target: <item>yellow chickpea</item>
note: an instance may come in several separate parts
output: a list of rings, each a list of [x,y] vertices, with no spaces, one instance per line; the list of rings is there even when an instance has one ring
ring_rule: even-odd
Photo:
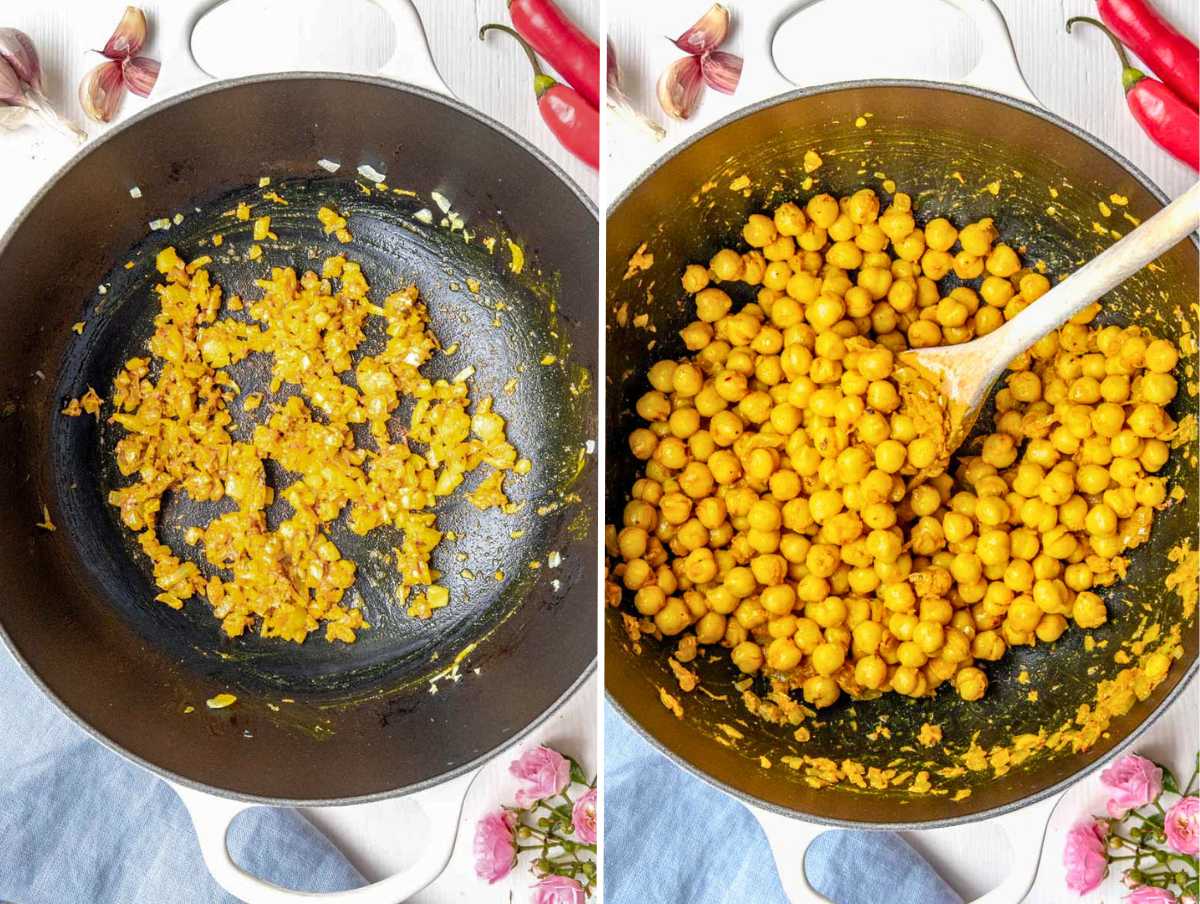
[[[840,688],[834,680],[828,676],[814,675],[806,680],[802,687],[805,701],[818,708],[824,708],[832,705],[840,695]]]
[[[1080,628],[1089,629],[1099,627],[1107,621],[1107,612],[1103,600],[1096,594],[1090,591],[1082,591],[1077,594],[1074,600],[1071,612],[1071,617]]]
[[[748,219],[742,230],[745,241],[754,248],[762,248],[768,245],[776,239],[778,232],[775,222],[770,218],[761,214],[753,214]]]
[[[841,668],[845,660],[845,650],[841,645],[827,642],[818,645],[811,655],[812,665],[819,675],[827,676],[833,674]]]
[[[681,280],[684,291],[690,294],[695,294],[707,287],[709,283],[709,277],[708,268],[697,264],[690,264],[685,269]]]
[[[733,648],[730,655],[733,662],[743,673],[753,674],[760,670],[764,663],[764,657],[762,649],[755,643],[748,641],[744,641]]]
[[[780,235],[796,236],[803,232],[807,224],[807,219],[802,209],[793,202],[785,202],[777,207],[773,217],[775,227]]]
[[[828,194],[818,194],[811,198],[806,205],[806,212],[809,219],[815,225],[823,229],[828,229],[841,213],[837,200]]]
[[[947,219],[940,217],[931,220],[925,227],[924,232],[927,247],[939,252],[946,252],[953,246],[958,239],[958,232]]]
[[[743,272],[744,264],[742,256],[732,249],[722,249],[716,253],[710,261],[709,268],[713,275],[719,280],[725,282],[736,281],[740,279]]]
[[[958,669],[953,679],[955,689],[963,700],[974,701],[981,699],[985,694],[988,683],[987,677],[983,671],[975,667],[969,667]]]
[[[1145,366],[1152,372],[1160,374],[1167,374],[1174,370],[1178,361],[1178,353],[1173,345],[1169,341],[1160,339],[1153,341],[1146,346],[1143,357]]]

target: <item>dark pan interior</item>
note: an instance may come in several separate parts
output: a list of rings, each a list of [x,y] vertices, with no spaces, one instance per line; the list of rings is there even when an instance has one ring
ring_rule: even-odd
[[[322,800],[357,797],[416,786],[458,769],[523,732],[577,682],[595,656],[595,471],[587,443],[596,437],[595,213],[545,162],[488,123],[441,101],[376,80],[294,75],[247,80],[168,105],[114,133],[80,159],[33,205],[0,252],[6,338],[0,353],[0,442],[13,451],[0,466],[0,579],[5,587],[0,620],[14,648],[54,695],[104,738],[160,769],[219,789],[267,798]],[[385,527],[360,538],[336,522],[330,536],[359,567],[356,588],[371,627],[352,645],[326,643],[320,631],[300,645],[256,635],[225,638],[205,601],[195,597],[178,613],[156,603],[147,561],[104,497],[121,479],[110,456],[120,428],[56,412],[90,385],[105,397],[123,360],[144,351],[157,307],[154,254],[169,243],[186,259],[211,253],[213,281],[249,300],[272,265],[319,270],[324,256],[341,252],[361,263],[377,302],[390,292],[416,283],[442,345],[460,344],[456,355],[437,355],[424,372],[445,379],[474,364],[472,399],[493,396],[519,454],[534,461],[532,473],[505,482],[519,514],[481,513],[457,493],[438,506],[439,529],[457,533],[433,554],[453,602],[429,620],[409,619],[396,599],[392,550],[402,535]],[[178,493],[167,501],[160,536],[183,556],[182,529],[228,507],[196,504]],[[227,215],[241,199],[270,216],[279,241],[264,241],[261,260],[247,260],[252,223]],[[228,370],[245,393],[267,387],[270,359],[255,355]],[[344,246],[324,235],[315,213],[324,204],[347,214],[354,241]],[[433,191],[448,199],[472,238],[446,227]],[[363,191],[360,162],[387,174],[389,190]],[[269,402],[249,416],[236,407],[239,437],[269,415]],[[219,690],[237,694],[236,706],[213,712],[203,702]],[[524,247],[528,260],[519,275],[510,268],[509,238]],[[165,231],[147,231],[147,221],[180,213],[184,219]],[[376,322],[359,353],[374,353],[383,342]],[[59,530],[35,529],[44,503]],[[316,166],[322,157],[343,163],[335,176]],[[265,191],[279,192],[287,207],[262,199]],[[481,468],[463,486],[468,491],[485,475]]]
[[[791,728],[771,726],[748,715],[732,682],[739,676],[719,647],[695,664],[706,692],[680,693],[667,663],[669,646],[644,637],[636,653],[615,610],[608,611],[605,645],[607,691],[632,722],[667,753],[725,788],[769,807],[827,821],[861,824],[924,824],[973,817],[1017,804],[1096,764],[1151,719],[1194,670],[1197,646],[1196,617],[1166,585],[1168,551],[1188,539],[1194,550],[1197,520],[1195,439],[1174,454],[1166,473],[1187,495],[1156,518],[1150,542],[1134,551],[1128,579],[1105,592],[1111,621],[1093,634],[1098,646],[1089,651],[1073,626],[1056,644],[1010,650],[1000,662],[983,664],[991,683],[984,700],[968,704],[946,689],[930,699],[908,700],[890,694],[877,701],[842,701],[821,713],[807,744],[795,741]],[[1092,224],[1123,233],[1134,227],[1122,214],[1144,219],[1162,207],[1161,200],[1132,169],[1065,124],[977,93],[915,84],[870,83],[836,87],[766,103],[697,140],[649,174],[613,207],[608,220],[607,433],[606,521],[618,520],[638,469],[625,440],[638,421],[632,405],[647,388],[646,371],[654,360],[686,354],[676,332],[693,317],[678,282],[686,263],[707,261],[718,248],[740,245],[740,227],[749,213],[823,191],[844,195],[867,185],[886,197],[885,179],[912,195],[920,223],[943,214],[958,224],[994,215],[1003,241],[1027,247],[1026,260],[1044,259],[1051,274],[1065,274],[1113,242]],[[1043,752],[998,778],[988,769],[949,780],[936,771],[957,765],[973,739],[984,749],[1072,722],[1079,705],[1093,702],[1098,684],[1125,668],[1113,658],[1122,643],[1155,624],[1182,629],[1184,656],[1152,694],[1118,719],[1088,751]],[[1175,419],[1196,412],[1197,249],[1187,241],[1105,298],[1104,320],[1139,323],[1184,345]],[[911,779],[888,791],[857,791],[847,784],[815,789],[782,758],[805,755],[872,766],[929,771],[936,790],[969,789],[971,796],[955,803],[947,793],[909,793]],[[914,738],[925,721],[943,728],[943,743],[931,749],[918,748]],[[629,258],[643,242],[654,260],[649,269],[625,279]],[[659,702],[659,687],[674,693],[684,707],[681,721]],[[802,157],[812,148],[824,159],[819,169],[806,174]],[[1115,206],[1111,194],[1128,197],[1128,206]],[[882,722],[891,733],[867,737]],[[729,187],[745,173],[750,187]],[[625,326],[614,316],[626,305]]]

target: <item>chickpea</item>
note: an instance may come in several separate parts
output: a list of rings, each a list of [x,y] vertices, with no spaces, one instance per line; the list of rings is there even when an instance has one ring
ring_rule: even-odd
[[[1167,465],[1174,423],[1164,408],[1178,395],[1176,347],[1136,327],[1097,326],[1095,304],[1016,358],[997,400],[993,432],[946,472],[913,479],[938,464],[938,446],[905,406],[893,378],[897,352],[987,335],[1048,291],[1052,280],[1024,265],[988,218],[957,229],[940,216],[917,229],[909,196],[898,193],[881,216],[876,194],[866,188],[840,200],[824,194],[747,217],[741,233],[748,250],[722,249],[705,266],[690,264],[680,276],[684,291],[693,296],[697,318],[679,332],[691,358],[654,362],[635,408],[645,424],[629,433],[630,452],[645,465],[618,524],[606,526],[605,547],[616,560],[605,599],[630,590],[634,608],[665,637],[688,632],[678,644],[679,661],[691,661],[699,644],[723,643],[742,672],[811,670],[802,686],[809,705],[828,706],[841,694],[835,674],[859,687],[921,697],[948,680],[968,701],[983,697],[988,679],[972,662],[1000,659],[1011,645],[1057,642],[1071,623],[1086,630],[1108,617],[1093,587],[1113,579],[1100,563],[1124,554],[1131,535],[1142,536],[1169,496],[1166,480],[1153,475]],[[757,288],[756,300],[734,312],[732,298],[711,281],[739,281]],[[962,280],[982,279],[978,291],[962,285],[944,294],[937,281],[952,271]]]
[[[955,689],[963,700],[972,701],[981,699],[986,691],[988,682],[987,678],[984,672],[978,668],[969,666],[958,670],[953,678]]]
[[[840,695],[840,689],[837,683],[830,677],[821,675],[815,675],[805,680],[802,687],[805,701],[818,708],[824,708],[832,705]]]
[[[987,272],[994,276],[1005,278],[1013,276],[1020,270],[1020,261],[1015,251],[1008,245],[1002,243],[994,246],[986,258],[985,265]]]
[[[709,277],[708,268],[697,264],[691,264],[686,267],[682,279],[682,284],[684,291],[694,295],[709,285]]]
[[[1077,594],[1074,600],[1071,612],[1071,616],[1079,628],[1089,629],[1098,627],[1107,621],[1107,612],[1103,600],[1096,594],[1090,591],[1082,591]]]
[[[762,650],[757,644],[750,641],[743,641],[733,648],[730,655],[733,662],[743,673],[750,674],[756,673],[764,665],[764,655]]]
[[[736,281],[742,277],[744,262],[742,256],[732,249],[723,249],[714,255],[709,264],[709,269],[718,280],[724,282]]]

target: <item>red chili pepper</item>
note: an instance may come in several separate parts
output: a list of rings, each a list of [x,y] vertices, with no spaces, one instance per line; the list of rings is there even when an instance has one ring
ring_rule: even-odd
[[[1098,0],[1097,5],[1100,17],[1122,43],[1131,49],[1161,80],[1194,109],[1200,106],[1200,48],[1164,19],[1144,0]]]
[[[600,52],[597,44],[589,37],[550,0],[509,0],[510,17],[517,32],[595,109],[599,109],[600,91]]]
[[[480,38],[484,39],[487,31],[494,29],[505,32],[517,40],[527,55],[534,70],[534,88],[542,118],[563,147],[594,169],[598,169],[599,157],[599,113],[578,92],[558,82],[543,71],[532,48],[516,31],[504,25],[491,24],[481,27]]]
[[[1100,28],[1111,40],[1118,53],[1123,67],[1122,80],[1126,95],[1127,104],[1136,121],[1153,141],[1194,170],[1200,170],[1200,114],[1177,96],[1165,85],[1131,66],[1125,49],[1114,34],[1102,23],[1090,17],[1073,17],[1066,22],[1068,32],[1075,22],[1082,21]]]

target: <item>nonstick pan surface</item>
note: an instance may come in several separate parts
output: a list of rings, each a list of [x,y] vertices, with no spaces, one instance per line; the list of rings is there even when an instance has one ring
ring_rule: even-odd
[[[593,207],[539,153],[486,119],[427,93],[377,79],[305,74],[245,79],[190,93],[130,121],[82,153],[36,198],[0,246],[0,409],[0,530],[0,621],[10,646],[46,691],[104,742],[183,783],[271,802],[328,802],[412,790],[462,771],[535,725],[590,670],[595,653],[595,478],[589,441],[596,436],[596,221]],[[205,600],[194,598],[179,613],[157,603],[148,562],[105,498],[121,482],[110,455],[120,428],[89,417],[61,417],[63,402],[92,386],[104,397],[124,359],[144,352],[156,311],[154,254],[169,243],[187,260],[210,253],[213,281],[249,300],[272,265],[318,270],[325,256],[341,252],[362,264],[375,300],[415,282],[429,310],[432,330],[458,353],[434,358],[425,374],[444,379],[473,364],[472,400],[493,396],[519,454],[533,461],[531,474],[505,482],[513,500],[526,503],[516,515],[479,512],[461,496],[485,476],[482,468],[439,507],[439,528],[456,534],[433,554],[453,601],[429,620],[410,619],[397,599],[392,549],[402,536],[383,528],[359,538],[336,522],[330,536],[358,566],[357,592],[371,626],[353,645],[327,643],[318,631],[302,645],[257,636],[225,637]],[[195,504],[179,493],[165,507],[159,536],[185,557],[182,529],[228,507]],[[270,359],[255,355],[228,370],[245,393],[266,388]],[[324,234],[315,212],[325,204],[347,215],[354,240],[347,246]],[[253,216],[267,213],[278,237],[257,261],[247,260]],[[245,437],[272,407],[266,403],[252,417],[239,414],[234,436]],[[209,710],[204,700],[223,690],[239,697],[229,710]],[[388,175],[385,191],[355,173],[360,162]],[[249,222],[228,215],[240,200],[255,205]],[[149,220],[182,216],[169,230],[147,232]],[[382,347],[382,330],[369,328],[364,355]],[[526,253],[520,273],[511,265],[510,239]],[[37,529],[44,504],[58,530]],[[317,167],[321,158],[342,163],[336,175]],[[463,229],[448,228],[454,214],[466,221]],[[278,489],[287,476],[268,470]],[[276,191],[286,207],[262,198]]]
[[[1128,578],[1104,593],[1111,618],[1086,646],[1083,632],[1072,627],[1056,644],[1010,650],[999,662],[983,664],[991,682],[984,699],[971,704],[946,691],[925,699],[842,700],[810,722],[811,740],[797,741],[792,726],[771,726],[746,712],[727,651],[715,648],[687,666],[701,675],[702,690],[681,694],[667,661],[675,643],[629,639],[617,608],[608,610],[605,643],[607,693],[637,729],[686,769],[753,804],[808,820],[851,826],[934,826],[994,815],[1045,796],[1112,756],[1164,710],[1196,668],[1196,612],[1166,586],[1170,550],[1185,542],[1197,548],[1196,446],[1194,436],[1173,454],[1166,474],[1186,495],[1156,517],[1150,542],[1132,552]],[[1055,116],[988,92],[913,82],[856,82],[790,93],[717,124],[666,159],[613,204],[608,221],[607,432],[606,521],[618,521],[639,467],[625,440],[639,422],[633,409],[653,360],[687,354],[676,334],[694,316],[678,283],[684,266],[740,243],[739,229],[747,214],[824,191],[842,195],[868,185],[886,198],[893,190],[911,193],[920,223],[943,214],[959,224],[993,215],[1004,241],[1025,246],[1027,260],[1045,259],[1050,274],[1066,274],[1114,241],[1092,225],[1099,222],[1123,234],[1134,226],[1122,214],[1143,220],[1163,206],[1164,197],[1117,154]],[[1018,736],[1071,726],[1081,705],[1094,703],[1098,687],[1126,667],[1114,654],[1153,627],[1182,632],[1182,655],[1163,682],[1110,725],[1086,750],[1044,751],[997,776],[991,767],[950,779],[937,770],[961,768],[971,742],[988,752]],[[1197,248],[1186,241],[1105,298],[1103,320],[1139,323],[1183,345],[1181,389],[1171,413],[1177,420],[1196,413],[1196,354]],[[910,771],[908,779],[886,790],[859,789],[845,781],[825,787],[806,767],[791,769],[787,758],[802,756]],[[925,750],[915,738],[926,721],[943,729],[943,743]],[[630,257],[644,242],[653,266],[625,279]],[[923,768],[939,793],[911,791],[914,774]],[[683,704],[681,720],[659,702],[664,688]],[[1115,194],[1128,200],[1107,219],[1098,208]],[[811,174],[802,165],[807,150],[817,150],[824,163]],[[953,789],[967,789],[971,796],[953,801]]]

